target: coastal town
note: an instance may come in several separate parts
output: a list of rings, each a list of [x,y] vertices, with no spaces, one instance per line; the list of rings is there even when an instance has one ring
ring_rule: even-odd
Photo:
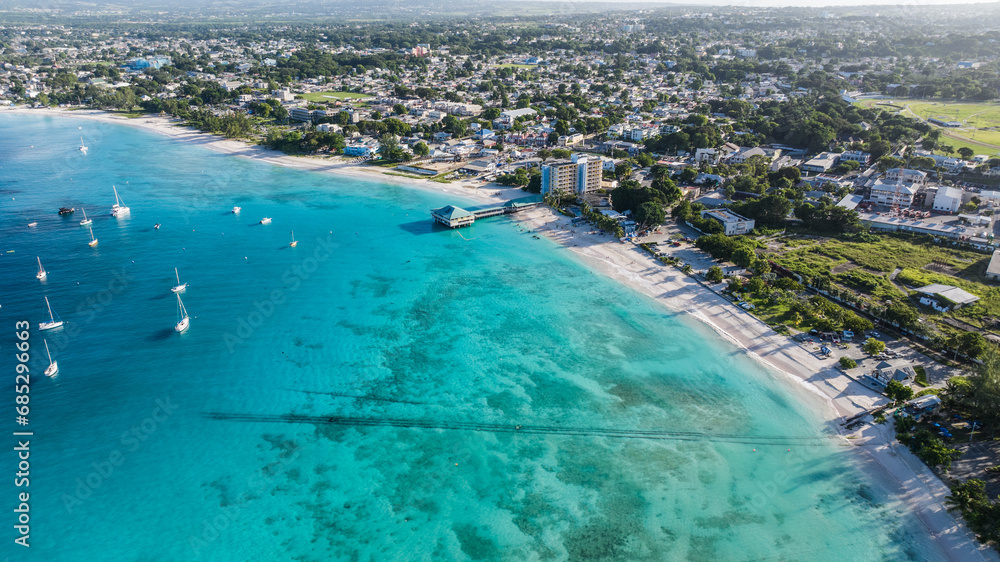
[[[109,25],[93,14],[52,13],[43,18],[0,12],[0,111],[111,120],[185,139],[211,134],[216,149],[265,161],[300,169],[366,176],[431,189],[456,198],[425,216],[442,232],[474,228],[478,221],[512,221],[519,233],[554,240],[602,273],[704,322],[750,354],[824,393],[836,412],[836,430],[917,500],[914,508],[960,555],[995,559],[1000,535],[1000,445],[994,438],[1000,413],[1000,242],[1000,8],[990,5],[962,11],[931,6],[875,9],[670,8],[556,15],[443,18],[428,16],[409,21],[183,25],[124,18]],[[959,515],[981,545],[962,547],[951,514]]]

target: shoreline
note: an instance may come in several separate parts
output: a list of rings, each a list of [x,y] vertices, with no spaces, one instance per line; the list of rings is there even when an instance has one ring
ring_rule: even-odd
[[[588,227],[572,227],[570,220],[547,207],[538,207],[515,214],[510,218],[567,249],[589,269],[647,295],[673,313],[687,315],[704,324],[778,376],[787,377],[792,389],[806,399],[826,404],[815,414],[850,447],[859,468],[917,517],[946,560],[1000,560],[995,551],[978,543],[970,531],[945,509],[944,500],[951,490],[904,446],[896,442],[890,426],[871,424],[849,433],[840,427],[842,420],[887,401],[835,369],[835,360],[820,358],[741,309],[672,266],[665,266],[635,244],[625,244],[606,236],[588,233]],[[334,157],[293,156],[238,140],[227,139],[186,127],[174,119],[156,116],[129,118],[96,110],[84,110],[8,108],[0,112],[66,117],[133,126],[215,151],[293,169],[331,173],[445,194],[482,204],[493,204],[524,196],[522,190],[489,184],[488,190],[469,182],[443,183],[417,178],[384,174],[387,169],[360,166]]]
[[[382,168],[354,164],[341,157],[295,156],[237,139],[229,139],[185,126],[176,118],[151,115],[131,118],[100,110],[82,109],[34,108],[10,107],[0,109],[0,115],[5,113],[59,117],[65,117],[130,126],[163,135],[180,142],[196,144],[212,151],[297,170],[327,173],[367,180],[375,180],[398,186],[422,189],[464,198],[482,205],[489,205],[526,196],[519,188],[459,180],[448,183],[438,182],[428,179],[402,175],[393,168]]]

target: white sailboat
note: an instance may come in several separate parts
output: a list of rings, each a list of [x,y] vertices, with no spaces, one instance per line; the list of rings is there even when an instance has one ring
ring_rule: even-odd
[[[36,277],[39,281],[43,280],[47,277],[47,273],[42,266],[40,262],[40,257],[37,257],[38,261],[39,269],[37,273],[36,272]]]
[[[47,340],[43,340],[50,363],[49,366],[45,369],[44,373],[46,376],[53,377],[58,373],[58,366],[57,362],[52,360],[51,355],[47,346]]]
[[[270,224],[272,220],[271,218],[267,217],[260,219],[260,224],[265,225]]]
[[[175,269],[175,275],[178,283],[176,286],[172,287],[171,291],[175,293],[180,293],[185,291],[189,283],[181,283],[179,280],[179,274],[176,267]]]
[[[81,144],[79,148],[79,151],[86,155],[87,153],[88,147],[85,145],[81,136],[80,138],[81,142]]]
[[[240,206],[234,206],[232,209],[232,213],[237,215],[240,214],[240,213],[242,209]]]
[[[112,187],[114,191],[116,199],[116,203],[112,207],[111,211],[111,215],[117,218],[128,216],[130,213],[130,208],[124,205],[123,202],[118,194],[115,186]]]
[[[88,229],[90,233],[92,240],[87,244],[91,247],[96,247],[98,244],[98,239],[95,238],[92,231],[92,227],[88,227]]]
[[[178,320],[174,328],[176,332],[180,333],[188,329],[190,322],[188,314],[179,294],[177,294],[178,310]]]
[[[291,246],[289,247],[296,247],[298,242],[296,241],[294,235],[294,231],[291,231],[292,239],[289,245]]]
[[[80,209],[82,210],[84,215],[84,219],[78,223],[82,226],[85,226],[90,225],[93,223],[92,219],[87,218],[86,214],[85,209]]]
[[[50,316],[50,321],[46,322],[39,323],[39,330],[48,330],[57,328],[62,327],[64,323],[61,319],[57,319],[57,315],[53,314],[52,308],[46,296],[45,300]]]

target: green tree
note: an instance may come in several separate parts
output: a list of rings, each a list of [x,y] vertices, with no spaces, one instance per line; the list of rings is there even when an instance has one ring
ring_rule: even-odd
[[[875,338],[871,337],[864,342],[862,348],[864,352],[870,355],[877,355],[881,353],[885,350],[885,343]]]
[[[965,160],[970,160],[975,154],[972,148],[964,147],[964,146],[957,149],[957,151],[961,158]]]
[[[857,363],[852,359],[848,357],[844,356],[839,359],[839,363],[843,369],[852,369],[857,367]]]
[[[724,278],[724,274],[720,266],[712,266],[707,270],[706,274],[706,278],[710,281],[716,283],[722,282]]]
[[[429,148],[427,144],[421,141],[413,145],[413,151],[415,155],[422,157],[429,155]]]
[[[981,364],[977,365],[967,379],[971,388],[966,403],[982,423],[994,431],[1000,426],[1000,353],[994,346],[988,346],[980,356]]]
[[[635,219],[637,223],[643,227],[652,227],[660,225],[665,221],[665,212],[661,204],[656,200],[650,200],[639,205],[635,212]]]
[[[912,388],[909,387],[896,380],[891,380],[886,386],[885,392],[886,396],[898,404],[912,398],[914,393]]]

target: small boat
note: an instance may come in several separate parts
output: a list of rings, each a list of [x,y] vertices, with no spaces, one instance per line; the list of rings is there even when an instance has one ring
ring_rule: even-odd
[[[75,208],[65,207],[61,207],[58,212],[59,215],[67,215],[71,214],[75,212]]]
[[[60,319],[56,319],[57,315],[54,314],[48,300],[46,296],[45,299],[50,317],[50,321],[44,322],[39,323],[39,330],[48,330],[57,328],[61,327],[65,323]]]
[[[78,223],[82,226],[85,226],[90,225],[93,223],[92,219],[89,219],[86,215],[85,209],[81,208],[83,209],[81,209],[84,215],[84,219]]]
[[[259,224],[266,225],[271,223],[272,219],[268,217],[265,217],[260,220]]]
[[[116,203],[112,207],[111,212],[111,216],[118,218],[124,217],[130,215],[130,208],[124,205],[123,202],[118,194],[115,186],[112,187],[114,191],[116,199]]]
[[[46,376],[53,377],[58,373],[58,366],[57,362],[52,360],[50,351],[47,346],[47,340],[43,340],[50,363],[49,366],[45,369],[44,373]]]
[[[92,240],[87,244],[91,247],[95,247],[98,245],[98,241],[94,236],[92,231],[92,227],[88,227]]]
[[[38,224],[36,220],[35,222],[31,222],[26,226],[31,227],[36,227]]]
[[[157,223],[154,225],[154,229],[159,229],[161,225],[161,223]]]
[[[176,332],[180,333],[185,331],[189,327],[190,321],[188,314],[179,294],[177,294],[178,310],[178,320],[174,328]]]
[[[37,257],[38,261],[39,269],[37,273],[36,274],[36,278],[39,280],[43,280],[47,277],[47,273],[42,266],[40,262],[40,257]]]
[[[79,151],[86,155],[89,148],[85,145],[81,135],[80,140],[81,140],[81,144],[79,148]]]
[[[240,213],[242,209],[240,206],[234,206],[232,209],[232,213],[237,215],[240,214]]]
[[[178,283],[176,286],[172,287],[171,291],[175,293],[180,293],[185,291],[188,285],[187,283],[181,283],[179,280],[179,274],[176,267],[175,270],[175,275]]]
[[[289,245],[291,247],[296,247],[298,242],[295,239],[294,235],[294,231],[291,231],[292,239]]]

